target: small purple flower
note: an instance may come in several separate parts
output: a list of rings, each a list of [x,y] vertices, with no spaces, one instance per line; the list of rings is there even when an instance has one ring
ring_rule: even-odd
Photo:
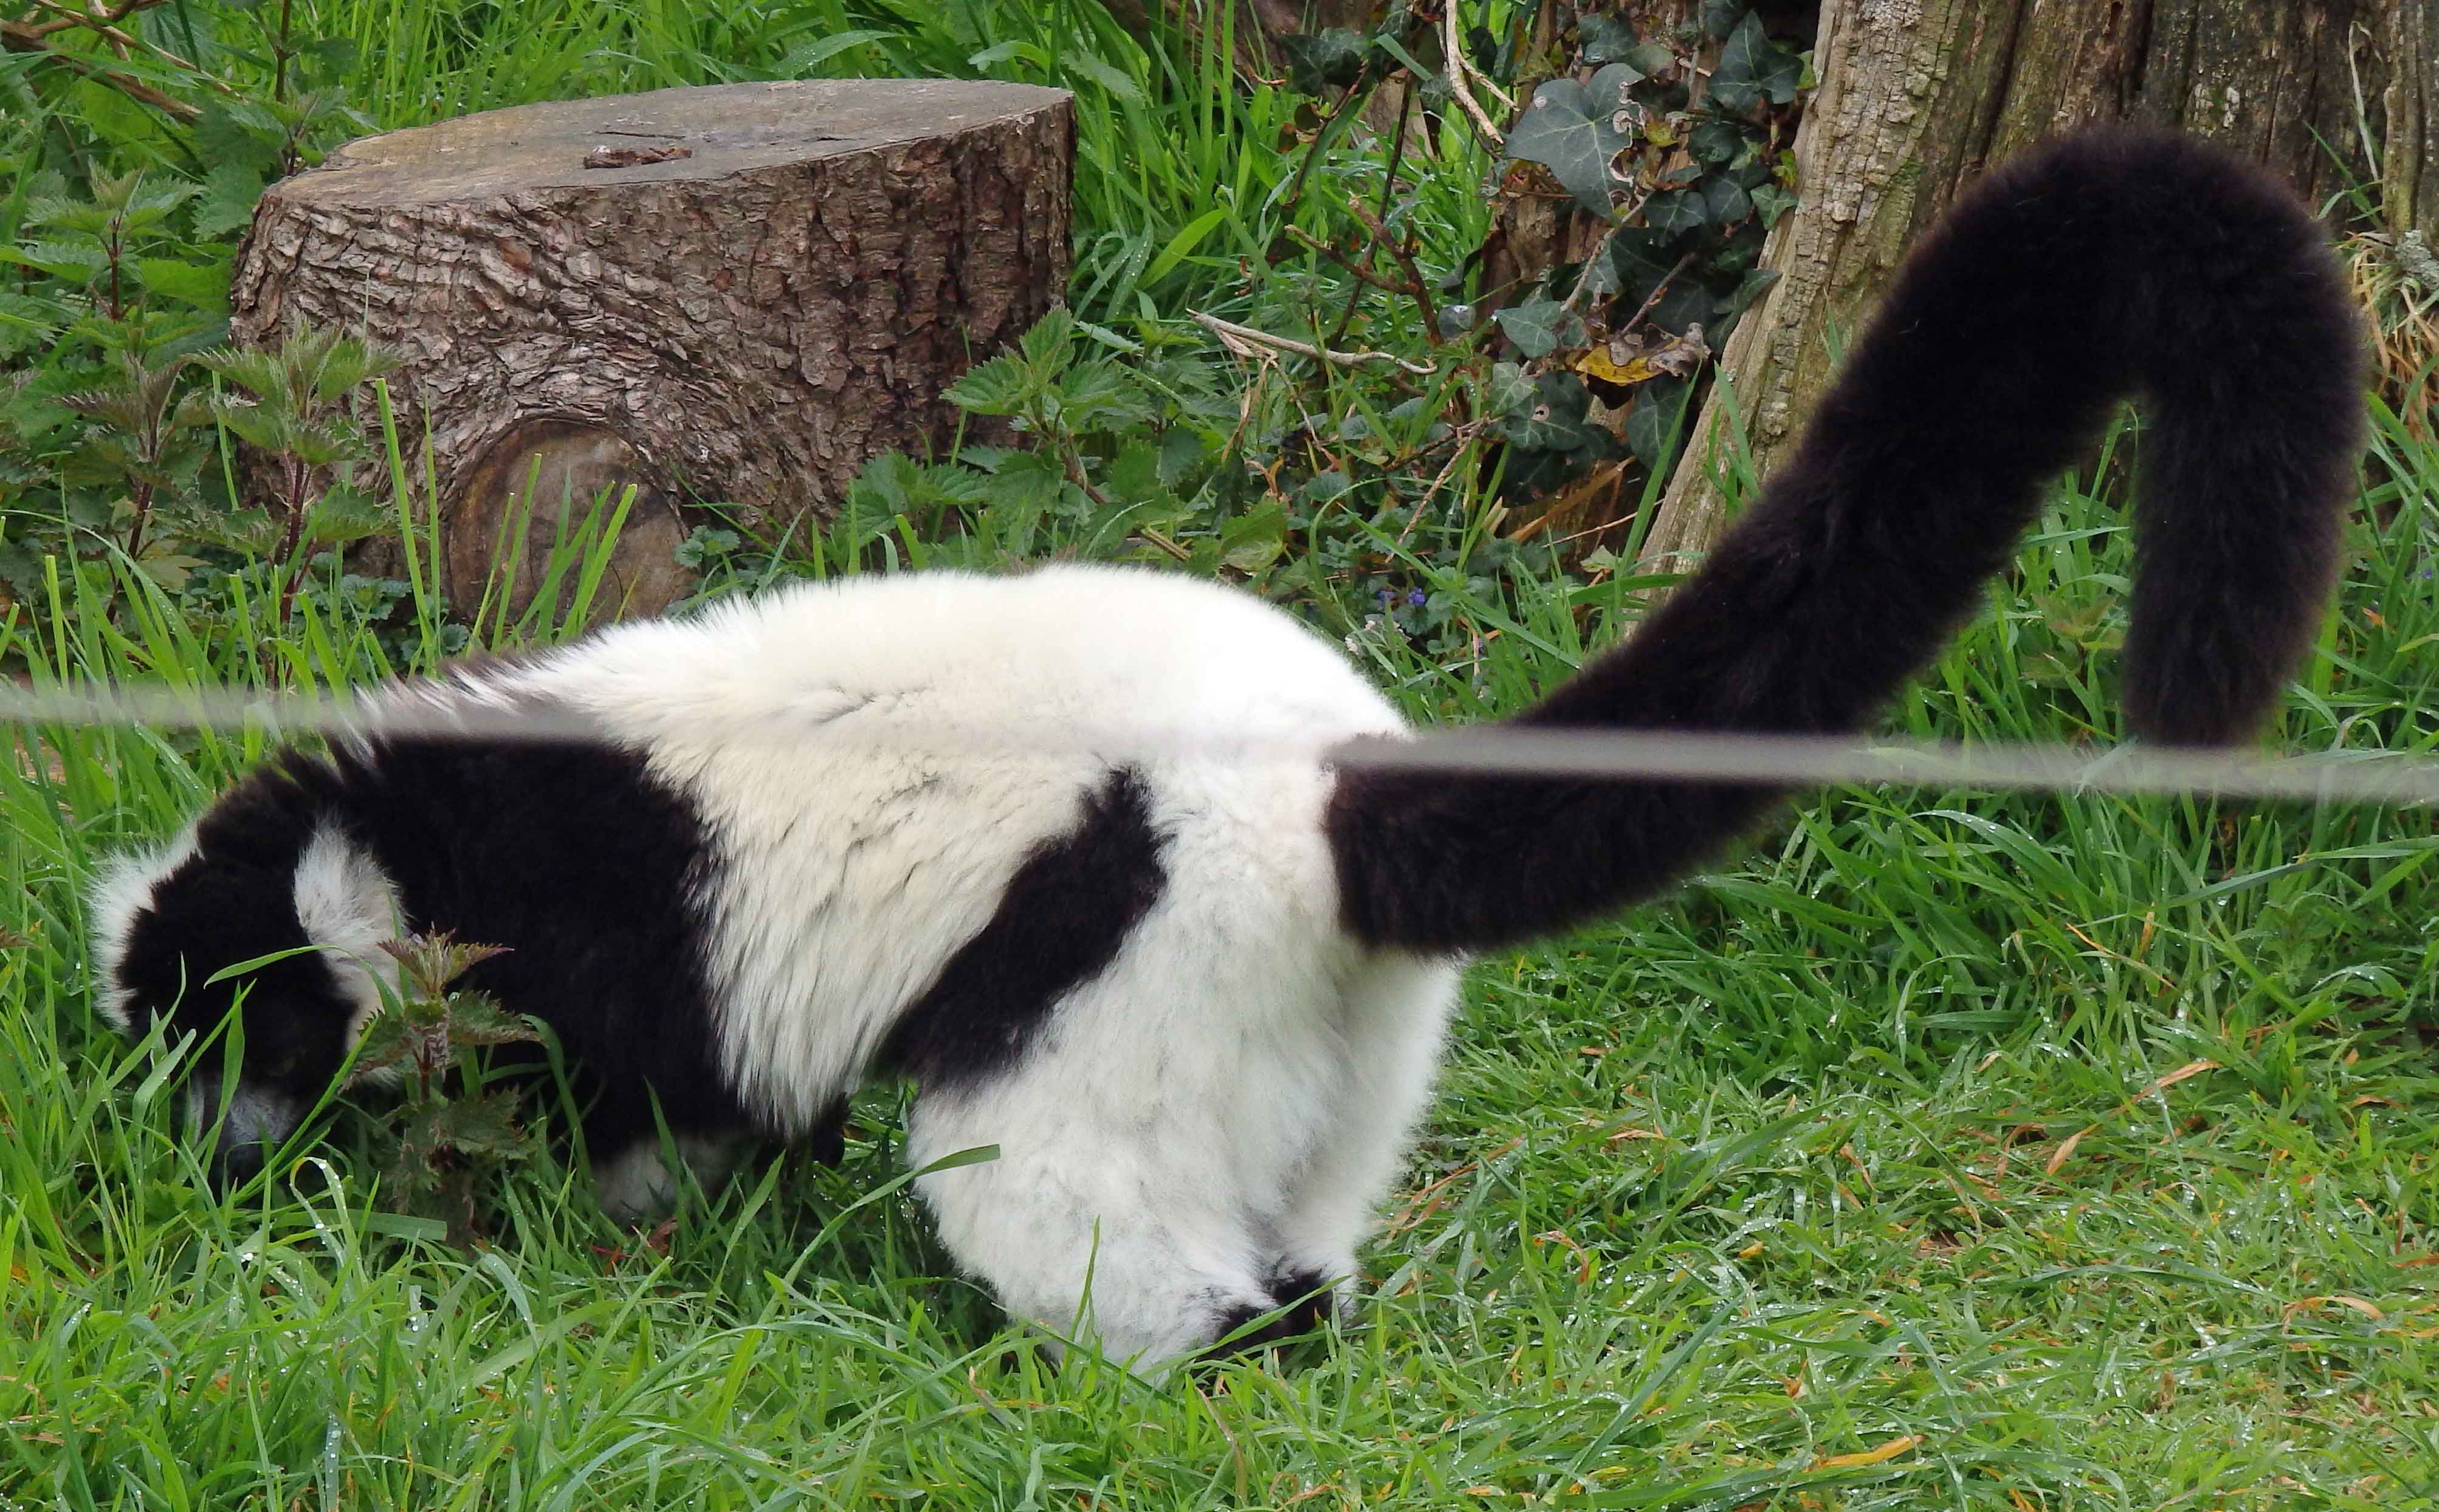
[[[1409,592],[1406,600],[1409,606],[1417,608],[1425,606],[1427,597],[1426,594],[1422,589],[1416,588]]]
[[[1392,590],[1384,587],[1376,590],[1376,599],[1384,605],[1388,603],[1392,596]]]

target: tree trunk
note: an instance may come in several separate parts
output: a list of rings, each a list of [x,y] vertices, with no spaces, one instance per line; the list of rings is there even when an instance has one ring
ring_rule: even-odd
[[[1000,83],[810,81],[685,89],[503,110],[361,140],[268,191],[237,262],[231,330],[240,342],[267,342],[296,322],[354,327],[404,354],[393,383],[411,483],[436,493],[453,598],[463,610],[481,597],[498,543],[531,485],[535,539],[545,550],[561,509],[630,482],[640,495],[613,567],[633,608],[661,607],[686,585],[670,556],[692,501],[726,501],[747,525],[783,527],[831,511],[864,461],[882,451],[945,444],[957,418],[941,391],[970,365],[1007,345],[1061,295],[1069,271],[1073,117],[1064,92]]]
[[[1814,59],[1819,85],[1795,143],[1803,203],[1776,225],[1765,260],[1783,276],[1734,334],[1647,543],[1647,558],[1662,568],[1681,567],[1709,546],[1722,522],[1718,473],[1740,456],[1763,478],[1789,449],[1832,373],[1836,342],[1854,335],[1912,240],[1985,164],[2091,119],[2126,118],[2174,126],[2223,143],[2285,175],[2317,204],[2333,200],[2350,180],[2389,186],[2389,212],[2428,227],[2439,215],[2439,162],[2426,149],[2439,129],[2432,34],[2437,0],[1825,0]],[[2388,149],[2377,171],[2365,153],[2364,131]]]
[[[2419,229],[2427,240],[2439,235],[2439,0],[2391,0],[2383,27],[2375,40],[2387,72],[2376,104],[2383,126],[2378,180],[2389,230],[2396,235]]]

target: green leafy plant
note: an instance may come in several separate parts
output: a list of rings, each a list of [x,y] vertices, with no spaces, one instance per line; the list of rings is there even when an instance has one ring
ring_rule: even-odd
[[[127,322],[148,290],[182,305],[201,307],[224,300],[227,285],[225,266],[198,266],[192,258],[159,254],[184,248],[175,214],[200,192],[199,186],[136,168],[118,174],[96,173],[88,196],[77,196],[55,187],[28,198],[26,225],[34,235],[16,247],[0,246],[0,259],[59,281],[49,308],[60,328],[91,314],[112,325]],[[108,346],[158,345],[166,333],[141,321],[131,329],[86,328]]]
[[[145,562],[146,530],[157,507],[188,511],[196,499],[196,482],[211,448],[207,436],[212,411],[201,395],[180,391],[180,379],[190,359],[183,355],[150,363],[136,351],[121,351],[114,382],[58,398],[58,406],[93,422],[69,456],[73,477],[103,483],[123,483],[128,491],[120,502],[129,519],[122,545],[131,560]],[[156,576],[179,573],[188,561],[165,556]]]
[[[1645,40],[1623,18],[1593,11],[1576,24],[1584,62],[1610,59],[1582,80],[1566,74],[1540,86],[1506,135],[1507,156],[1548,171],[1584,209],[1615,226],[1588,258],[1549,268],[1500,312],[1500,326],[1525,362],[1547,365],[1578,380],[1538,387],[1536,405],[1562,422],[1546,428],[1507,427],[1508,442],[1529,454],[1509,468],[1509,486],[1537,497],[1624,450],[1655,474],[1674,461],[1666,439],[1711,352],[1774,276],[1758,266],[1764,234],[1793,203],[1791,158],[1778,149],[1804,74],[1803,59],[1768,39],[1757,16],[1727,4],[1706,7],[1701,34]],[[1616,431],[1582,423],[1594,400],[1628,413]]]
[[[453,1241],[465,1246],[480,1234],[478,1194],[490,1187],[501,1168],[535,1154],[540,1145],[516,1120],[518,1094],[513,1087],[488,1086],[469,1075],[471,1051],[542,1039],[526,1021],[507,1014],[488,995],[451,987],[466,970],[503,952],[500,947],[457,942],[445,934],[383,942],[383,948],[401,964],[398,992],[365,1030],[353,1065],[354,1086],[398,1084],[403,1094],[384,1119],[391,1147],[383,1181],[384,1198],[395,1211],[446,1222]]]
[[[213,396],[210,409],[223,425],[261,454],[271,511],[257,537],[278,581],[277,622],[285,625],[298,584],[296,554],[306,543],[338,546],[385,528],[389,520],[379,501],[355,484],[354,467],[370,454],[347,402],[361,385],[399,365],[397,356],[329,327],[294,332],[276,348],[222,348],[197,359],[236,391]]]

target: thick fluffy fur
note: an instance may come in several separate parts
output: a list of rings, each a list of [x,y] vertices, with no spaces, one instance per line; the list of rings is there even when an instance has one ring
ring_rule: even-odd
[[[1260,602],[1216,586],[1134,571],[1067,566],[1006,579],[936,575],[792,589],[682,622],[638,623],[405,697],[551,708],[591,720],[598,738],[529,745],[399,740],[276,763],[235,789],[169,849],[116,870],[95,890],[98,1005],[124,1028],[163,1013],[207,1033],[230,1008],[229,987],[200,987],[221,966],[295,944],[325,947],[257,973],[247,998],[242,1143],[283,1133],[380,995],[383,934],[436,928],[510,948],[476,982],[553,1024],[591,1081],[590,1140],[607,1203],[634,1210],[668,1200],[650,1113],[656,1098],[689,1161],[718,1167],[742,1136],[834,1141],[840,1100],[871,1074],[917,1080],[908,1152],[918,1165],[982,1144],[1000,1156],[922,1180],[945,1243],[1014,1313],[1150,1361],[1186,1354],[1277,1307],[1298,1327],[1325,1312],[1424,1102],[1457,974],[1456,952],[1547,930],[1655,889],[1751,824],[1771,797],[1749,788],[1333,771],[1331,746],[1403,728],[1332,647]],[[2067,142],[1992,174],[1909,264],[1796,457],[1697,575],[1640,632],[1524,718],[1534,725],[1820,731],[1857,727],[1967,613],[2056,472],[2127,391],[2151,396],[2128,715],[2145,735],[2183,742],[2238,738],[2268,708],[2324,596],[2360,418],[2354,318],[2310,222],[2283,191],[2184,142],[2138,135]]]

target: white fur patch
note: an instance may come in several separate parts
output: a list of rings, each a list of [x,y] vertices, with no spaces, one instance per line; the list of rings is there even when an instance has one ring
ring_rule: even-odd
[[[594,1165],[597,1199],[604,1212],[617,1222],[632,1222],[666,1215],[675,1207],[680,1183],[666,1162],[657,1140],[643,1140]],[[679,1158],[705,1192],[715,1192],[724,1183],[743,1154],[742,1140],[682,1134],[675,1141]]]
[[[189,825],[181,834],[155,848],[126,854],[110,861],[94,879],[87,893],[93,1007],[117,1033],[134,1032],[127,990],[118,978],[136,916],[149,905],[158,883],[196,852],[195,827]]]
[[[351,1045],[384,1005],[383,990],[396,994],[401,978],[401,964],[379,945],[404,934],[402,913],[394,885],[376,863],[334,826],[318,827],[300,855],[291,881],[294,906],[310,942],[323,948],[323,957],[353,1007],[347,1041]]]
[[[297,1099],[279,1090],[254,1083],[240,1083],[230,1098],[215,1148],[224,1151],[250,1145],[279,1143],[294,1131],[307,1110]],[[188,1137],[198,1139],[208,1130],[219,1107],[221,1085],[216,1077],[190,1077],[183,1093]]]

